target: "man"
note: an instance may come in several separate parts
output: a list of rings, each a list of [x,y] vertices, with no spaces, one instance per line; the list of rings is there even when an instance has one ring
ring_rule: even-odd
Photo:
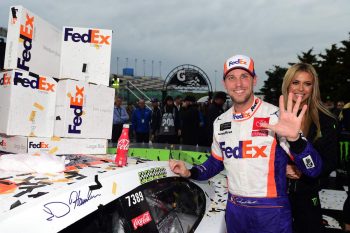
[[[175,101],[174,104],[178,111],[180,111],[183,103],[183,100],[181,96],[179,95],[175,97]]]
[[[112,137],[112,142],[115,143],[116,143],[122,131],[123,125],[125,122],[126,124],[129,119],[129,116],[126,111],[126,110],[122,105],[122,98],[120,97],[116,97],[115,100],[113,116],[113,120]]]
[[[136,137],[136,142],[141,143],[141,142],[148,143],[149,141],[150,128],[151,114],[151,110],[145,107],[145,100],[141,98],[138,102],[138,108],[134,110],[132,117],[132,122],[134,133]]]
[[[227,171],[228,187],[228,199],[225,218],[226,218],[227,232],[232,233],[247,232],[251,233],[264,232],[292,232],[291,212],[287,194],[286,173],[286,166],[290,156],[304,174],[313,177],[319,175],[322,164],[320,157],[309,142],[300,134],[301,120],[306,110],[306,106],[297,115],[301,100],[300,97],[292,109],[292,95],[288,101],[287,108],[284,107],[283,98],[280,98],[280,116],[277,116],[278,108],[261,100],[253,95],[253,89],[257,81],[254,69],[253,59],[243,55],[237,55],[228,59],[224,65],[223,85],[233,102],[233,106],[215,120],[211,156],[202,165],[194,166],[189,170],[182,161],[171,160],[169,164],[172,171],[180,176],[200,180],[206,180],[221,172],[225,167]]]
[[[177,144],[178,142],[178,138],[181,134],[179,113],[177,109],[174,105],[174,101],[172,97],[171,96],[167,96],[164,101],[164,105],[162,109],[162,116],[160,128],[159,133],[158,142],[160,143]]]
[[[151,99],[152,107],[151,126],[151,141],[153,142],[157,142],[158,138],[157,138],[158,136],[161,123],[161,118],[162,116],[161,111],[159,107],[159,101],[157,98],[153,98]]]
[[[180,112],[181,132],[182,140],[182,144],[187,145],[194,145],[194,146],[198,144],[198,140],[199,134],[198,136],[200,121],[199,117],[199,113],[196,103],[195,105],[196,100],[194,96],[190,95],[186,96]]]
[[[213,128],[213,124],[216,118],[224,112],[223,105],[225,104],[226,100],[226,93],[221,91],[218,91],[214,96],[213,101],[209,106],[207,111],[206,118],[207,126],[206,124],[207,136],[207,146],[211,146],[212,142]]]

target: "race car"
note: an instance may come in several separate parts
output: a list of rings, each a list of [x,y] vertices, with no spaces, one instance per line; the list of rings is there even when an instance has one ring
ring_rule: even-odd
[[[66,166],[64,172],[51,174],[10,172],[0,172],[0,220],[1,232],[36,232],[136,232],[226,232],[224,217],[227,196],[226,175],[222,173],[207,182],[197,182],[179,177],[170,170],[167,161],[153,161],[138,157],[137,150],[130,152],[136,157],[128,157],[128,166],[121,168],[116,166],[113,159],[113,155],[66,155]],[[157,160],[165,160],[161,152],[157,154],[149,152]],[[188,156],[186,160],[195,161],[193,157]]]

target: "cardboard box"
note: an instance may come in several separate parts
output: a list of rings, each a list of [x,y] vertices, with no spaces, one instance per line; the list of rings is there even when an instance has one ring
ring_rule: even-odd
[[[43,137],[50,137],[53,135],[55,111],[56,92],[57,83],[53,78],[49,77],[41,76],[19,70],[12,70],[14,71],[0,72],[0,133],[8,135],[38,136]]]
[[[0,135],[0,150],[3,151],[13,153],[30,153],[43,152],[54,155],[59,154],[106,154],[107,148],[108,143],[106,139],[87,139],[65,138],[61,138],[53,137],[49,138],[37,137],[13,136]]]
[[[112,38],[112,30],[86,28],[70,27],[63,27],[62,36],[61,62],[60,65],[60,79],[72,79],[85,81],[90,83],[101,84],[107,86],[109,85],[111,52]]]
[[[13,6],[10,8],[9,17],[7,39],[7,43],[5,55],[4,69],[19,69],[47,76],[58,77],[59,73],[60,52],[61,46],[61,31],[41,18],[25,8],[21,6]]]
[[[115,90],[106,86],[90,84],[84,81],[68,80],[62,80],[58,81],[56,108],[56,113],[54,128],[54,135],[59,137],[78,138],[99,138],[110,139],[112,131],[114,102]]]
[[[9,136],[0,134],[0,151],[8,152],[13,153],[27,153],[27,137],[21,136]]]

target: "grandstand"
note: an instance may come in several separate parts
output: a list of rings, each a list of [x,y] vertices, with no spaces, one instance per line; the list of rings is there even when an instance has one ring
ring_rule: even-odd
[[[111,78],[112,84],[118,82],[118,77],[119,79],[119,88],[121,89],[125,89],[128,84],[128,82],[130,82],[135,86],[141,90],[144,91],[156,90],[161,91],[163,87],[164,83],[163,79],[159,77],[139,76],[127,76],[121,75],[111,74]]]

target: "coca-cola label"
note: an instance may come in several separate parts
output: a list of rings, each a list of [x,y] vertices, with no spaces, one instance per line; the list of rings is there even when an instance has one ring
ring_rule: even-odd
[[[131,220],[132,222],[132,224],[135,231],[138,228],[143,226],[152,221],[151,215],[150,215],[149,211],[148,211],[144,213]]]
[[[117,148],[123,150],[128,150],[129,146],[129,140],[127,139],[120,139],[118,142]]]
[[[269,124],[269,117],[265,118],[263,118],[255,117],[253,123],[252,132],[251,136],[253,137],[264,136],[268,136],[268,131],[267,129],[262,127],[261,124],[264,123]]]

